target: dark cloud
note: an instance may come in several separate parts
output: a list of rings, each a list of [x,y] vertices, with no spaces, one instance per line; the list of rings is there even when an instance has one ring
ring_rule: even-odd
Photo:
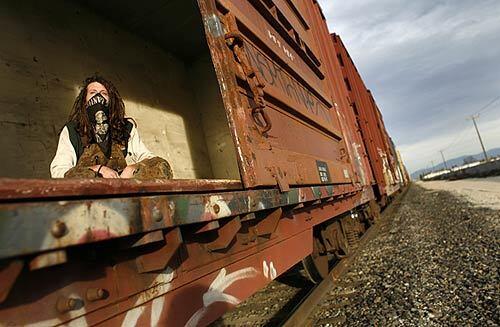
[[[412,2],[400,0],[320,0],[331,31],[339,33],[343,39],[366,82],[367,86],[372,90],[386,120],[386,125],[400,148],[410,170],[427,166],[430,161],[439,159],[438,149],[445,148],[448,156],[479,152],[476,138],[467,131],[472,125],[465,120],[466,116],[473,113],[500,93],[500,0],[421,0]],[[492,147],[500,146],[500,137],[496,122],[500,122],[500,106],[497,102],[482,118],[481,126],[487,146]],[[470,135],[459,142],[454,142],[462,134]]]

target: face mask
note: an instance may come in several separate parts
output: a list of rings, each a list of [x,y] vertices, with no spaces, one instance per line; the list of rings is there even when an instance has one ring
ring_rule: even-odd
[[[86,109],[87,115],[93,129],[95,138],[95,142],[100,146],[102,151],[108,156],[111,148],[109,140],[110,139],[109,116],[109,109],[107,101],[101,94],[97,93],[87,102]]]

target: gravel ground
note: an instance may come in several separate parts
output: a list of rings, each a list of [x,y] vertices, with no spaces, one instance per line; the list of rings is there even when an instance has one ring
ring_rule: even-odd
[[[289,313],[300,301],[314,285],[306,276],[301,264],[297,264],[286,273],[270,283],[270,284],[240,304],[233,310],[227,313],[210,326],[276,326],[287,317]]]
[[[417,184],[427,189],[442,190],[450,191],[453,193],[464,197],[464,198],[478,206],[492,208],[490,209],[500,210],[500,176],[492,176],[494,177],[465,179],[453,181],[433,181],[425,182],[419,181]]]
[[[498,276],[499,261],[500,211],[478,207],[448,192],[427,190],[417,185],[413,185],[395,213],[389,220],[382,222],[380,234],[365,247],[353,263],[349,272],[342,278],[314,312],[315,325],[330,326],[483,326],[500,326],[500,288]]]

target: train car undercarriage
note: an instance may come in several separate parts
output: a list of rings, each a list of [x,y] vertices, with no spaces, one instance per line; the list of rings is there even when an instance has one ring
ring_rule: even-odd
[[[63,324],[72,325],[154,325],[160,322],[174,326],[207,324],[284,272],[305,257],[312,254],[308,270],[316,281],[315,270],[321,277],[325,255],[340,257],[348,253],[365,227],[368,206],[363,204],[363,190],[340,186],[295,188],[285,194],[275,190],[234,191],[205,194],[177,195],[158,195],[145,197],[98,199],[89,201],[43,198],[37,202],[20,202],[22,197],[0,205],[2,254],[0,320],[7,325],[34,325],[39,326]],[[80,220],[78,225],[73,224],[71,217],[77,213]]]

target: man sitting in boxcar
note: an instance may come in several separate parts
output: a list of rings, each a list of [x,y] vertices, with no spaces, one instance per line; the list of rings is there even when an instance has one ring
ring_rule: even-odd
[[[112,178],[172,178],[172,171],[168,162],[150,152],[141,140],[135,122],[131,119],[125,117],[125,105],[118,91],[111,82],[100,76],[92,76],[85,80],[80,92],[75,101],[68,121],[60,133],[58,147],[54,158],[50,166],[50,170],[52,178],[91,178],[95,177]]]

